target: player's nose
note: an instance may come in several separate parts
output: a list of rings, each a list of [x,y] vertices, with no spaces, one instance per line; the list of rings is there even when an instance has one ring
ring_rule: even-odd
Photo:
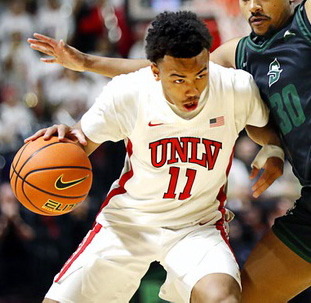
[[[189,98],[190,97],[197,97],[199,95],[199,91],[197,87],[194,85],[188,85],[187,88],[186,92],[186,96]]]
[[[251,13],[255,13],[261,10],[262,9],[261,2],[260,0],[250,0],[249,3],[249,10]]]

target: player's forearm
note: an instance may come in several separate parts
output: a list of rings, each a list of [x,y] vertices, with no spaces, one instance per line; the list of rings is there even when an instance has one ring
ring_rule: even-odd
[[[81,149],[82,147],[88,156],[89,156],[101,145],[99,144],[94,142],[89,139],[84,133],[82,129],[81,122],[81,120],[78,122],[73,126],[72,125],[72,129],[76,136],[81,147]],[[83,143],[83,141],[86,141],[86,144]]]
[[[84,66],[84,70],[93,72],[98,73],[111,78],[118,75],[133,72],[142,68],[150,65],[150,61],[143,59],[131,59],[113,58],[103,57],[85,54]]]
[[[258,127],[247,125],[246,128],[248,135],[253,141],[262,146],[267,145],[275,145],[281,147],[281,141],[279,136],[274,127],[273,127],[271,122],[269,122],[266,126],[262,127]]]

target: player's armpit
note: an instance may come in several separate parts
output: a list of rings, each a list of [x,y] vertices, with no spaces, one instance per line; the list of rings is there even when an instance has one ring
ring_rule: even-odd
[[[241,38],[240,36],[239,38],[235,38],[225,43],[220,46],[214,51],[212,52],[210,56],[210,60],[215,63],[221,65],[225,67],[231,67],[235,68],[235,56],[237,45]]]

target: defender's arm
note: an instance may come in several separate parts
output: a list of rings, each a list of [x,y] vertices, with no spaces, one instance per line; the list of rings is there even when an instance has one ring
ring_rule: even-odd
[[[262,127],[257,127],[249,125],[247,125],[245,129],[246,129],[248,135],[253,141],[262,146],[267,145],[275,145],[279,147],[282,147],[280,138],[276,131],[274,130],[276,129],[272,124],[270,120],[266,126]]]
[[[98,73],[103,75],[107,77],[113,78],[115,76],[122,74],[127,74],[138,70],[151,64],[149,60],[143,59],[126,59],[116,58],[102,57],[85,54],[86,58],[84,66],[84,71],[88,71]]]
[[[35,39],[29,38],[30,47],[54,58],[41,58],[41,61],[47,63],[58,63],[69,69],[76,71],[89,71],[101,74],[108,77],[113,77],[122,74],[126,74],[150,65],[149,61],[145,59],[127,59],[103,57],[86,54],[67,44],[62,40],[58,41],[52,38],[36,33],[34,35]],[[218,47],[211,55],[211,61],[226,67],[235,67],[235,51],[240,38],[235,38]]]
[[[217,64],[221,65],[225,67],[231,67],[235,68],[235,56],[237,45],[241,38],[235,38],[223,44],[211,53],[210,60]]]
[[[132,59],[110,58],[91,55],[81,52],[75,48],[68,45],[62,40],[58,41],[52,38],[39,34],[34,34],[35,39],[29,38],[30,47],[54,58],[41,58],[41,61],[47,63],[58,63],[69,69],[76,71],[89,71],[101,74],[108,77],[113,77],[122,74],[126,74],[138,70],[143,67],[149,66],[150,62],[145,59]]]

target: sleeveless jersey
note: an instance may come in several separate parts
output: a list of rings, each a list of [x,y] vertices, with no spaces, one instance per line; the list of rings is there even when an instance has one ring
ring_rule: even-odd
[[[268,122],[269,111],[260,98],[259,91],[251,75],[241,70],[228,69],[209,63],[209,88],[202,93],[199,102],[207,98],[205,105],[199,114],[189,120],[183,119],[172,110],[164,97],[161,82],[156,82],[149,66],[137,72],[116,77],[107,85],[94,104],[82,118],[81,123],[83,132],[92,142],[101,143],[108,140],[114,141],[125,140],[127,153],[123,170],[119,179],[114,182],[96,221],[103,225],[117,223],[174,228],[179,228],[198,224],[212,224],[225,219],[225,186],[233,155],[234,145],[239,133],[246,125],[263,126]]]
[[[311,27],[306,14],[303,1],[296,9],[294,15],[284,27],[271,37],[260,43],[260,37],[254,35],[253,33],[249,36],[242,39],[238,44],[236,52],[236,67],[245,70],[252,74],[260,90],[263,100],[269,105],[275,124],[278,125],[283,141],[287,156],[293,167],[294,174],[298,177],[302,185],[311,185],[311,111],[311,96],[310,91],[311,69]]]

